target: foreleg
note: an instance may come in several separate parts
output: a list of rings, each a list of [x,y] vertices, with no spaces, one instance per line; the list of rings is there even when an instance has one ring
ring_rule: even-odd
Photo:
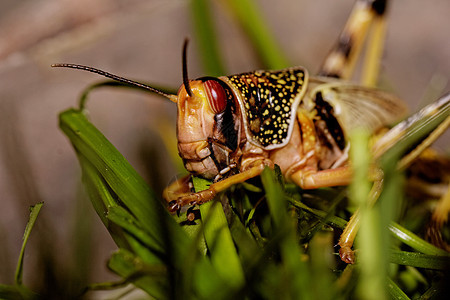
[[[169,201],[169,212],[176,212],[182,207],[186,205],[199,205],[209,201],[213,199],[215,195],[225,190],[231,186],[245,181],[251,178],[258,176],[264,170],[265,166],[273,166],[270,161],[266,160],[259,160],[254,162],[253,166],[246,170],[240,173],[233,175],[218,182],[211,184],[208,189],[198,192],[180,196],[175,200]]]

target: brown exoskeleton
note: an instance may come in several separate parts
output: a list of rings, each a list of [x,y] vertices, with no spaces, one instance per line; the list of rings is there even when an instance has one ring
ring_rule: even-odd
[[[187,170],[193,175],[214,181],[208,189],[197,193],[191,191],[188,178],[184,178],[169,186],[164,193],[170,211],[175,212],[187,205],[198,205],[213,199],[216,194],[235,184],[259,175],[266,166],[271,167],[278,165],[286,179],[305,189],[349,184],[352,178],[352,171],[348,159],[349,145],[346,137],[352,128],[361,127],[373,133],[403,116],[406,110],[403,102],[393,95],[373,88],[352,84],[337,78],[349,78],[370,22],[380,20],[384,12],[385,1],[359,0],[335,48],[329,55],[317,77],[309,76],[308,71],[300,66],[276,71],[258,71],[216,78],[212,77],[203,77],[196,80],[188,80],[186,62],[186,42],[183,53],[183,84],[176,95],[170,95],[146,85],[89,67],[69,64],[58,64],[53,66],[75,68],[94,72],[119,81],[144,88],[166,97],[177,104],[177,130],[178,150]],[[348,229],[350,233],[342,238],[340,244],[343,249],[341,256],[346,262],[354,262],[350,252],[355,226]],[[382,178],[375,167],[370,177],[375,180]],[[384,148],[390,141],[381,141],[374,149]],[[436,108],[442,108],[442,102]]]

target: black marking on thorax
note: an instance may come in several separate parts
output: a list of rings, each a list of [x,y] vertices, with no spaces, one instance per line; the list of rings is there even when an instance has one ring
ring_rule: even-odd
[[[289,140],[293,127],[298,105],[306,89],[307,81],[307,73],[305,69],[301,68],[291,68],[278,71],[258,71],[229,76],[228,78],[231,83],[241,94],[241,105],[246,128],[247,135],[251,141],[268,150],[284,146]]]
[[[323,135],[327,135],[324,141],[332,139],[341,150],[345,150],[346,142],[343,130],[337,119],[334,114],[334,109],[329,103],[324,100],[321,92],[316,93],[314,101],[315,101],[316,121],[321,120],[325,122],[327,132],[322,132]]]

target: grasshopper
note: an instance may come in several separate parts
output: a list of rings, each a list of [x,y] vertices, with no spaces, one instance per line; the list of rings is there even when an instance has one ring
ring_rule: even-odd
[[[304,67],[294,67],[281,70],[262,70],[222,77],[204,77],[189,81],[187,69],[187,40],[184,44],[182,57],[183,73],[183,82],[176,95],[171,95],[147,85],[87,66],[68,64],[56,64],[52,66],[79,69],[96,73],[120,82],[149,90],[167,98],[177,105],[177,129],[178,151],[190,175],[170,185],[164,192],[170,212],[176,212],[188,205],[200,205],[212,199],[219,193],[233,185],[257,176],[267,167],[278,165],[286,180],[294,183],[304,189],[348,185],[352,179],[352,167],[348,160],[348,134],[352,129],[360,127],[374,134],[405,115],[406,107],[402,100],[392,94],[370,87],[376,81],[377,65],[369,63],[363,86],[345,81],[350,77],[362,47],[364,38],[372,24],[375,28],[374,39],[378,39],[378,45],[382,44],[382,32],[386,1],[374,0],[358,0],[337,43],[326,59],[318,75],[312,77]],[[425,114],[430,115],[448,108],[450,100],[448,96],[421,112],[402,122],[377,143],[373,149],[379,157],[393,142],[398,135]],[[357,226],[354,221],[347,228],[340,241],[342,259],[351,264],[354,260],[351,248]],[[191,175],[214,181],[206,191],[192,192],[190,180]],[[374,166],[370,174],[371,180],[378,181],[382,180],[382,172]],[[376,61],[381,52],[371,46],[372,56],[368,61]]]

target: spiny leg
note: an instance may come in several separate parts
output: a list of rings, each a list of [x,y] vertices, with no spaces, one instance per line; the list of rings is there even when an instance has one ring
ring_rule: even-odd
[[[339,239],[339,243],[340,248],[339,253],[341,258],[344,262],[353,264],[355,261],[355,256],[352,247],[361,223],[360,218],[360,212],[358,208],[351,217]],[[377,200],[382,190],[382,180],[375,180],[371,190],[369,194],[369,199],[367,204],[369,208],[373,206]]]
[[[300,170],[296,172],[291,175],[291,180],[304,189],[315,189],[323,187],[343,186],[348,185],[352,182],[353,172],[351,166],[344,166],[339,168],[317,171],[308,171]],[[382,180],[382,171],[374,166],[369,169],[369,178],[371,181]]]
[[[450,122],[450,94],[447,94],[434,103],[429,105],[420,111],[399,124],[384,135],[374,146],[371,151],[374,155],[376,159],[381,157],[389,148],[404,137],[414,134],[415,130],[423,130],[423,126],[416,126],[421,124],[425,121],[428,123],[440,117],[442,121],[432,129],[429,135],[418,145],[398,162],[397,169],[403,170],[413,161],[441,135],[442,135],[449,126]],[[446,194],[441,198],[439,206],[433,214],[428,233],[433,242],[444,248],[449,247],[443,241],[440,235],[440,230],[445,222],[450,209],[450,187]],[[339,252],[342,260],[348,263],[354,263],[354,254],[351,249],[360,225],[360,220],[359,211],[356,211],[351,218],[340,238],[339,244],[341,248]],[[368,206],[372,206],[376,201],[382,189],[381,176],[381,172],[375,181],[370,194]]]
[[[209,201],[213,199],[216,194],[225,190],[231,186],[245,181],[249,179],[257,176],[261,174],[268,162],[264,160],[258,160],[252,167],[247,170],[229,177],[218,182],[211,184],[208,189],[199,192],[187,194],[180,194],[176,200],[169,201],[169,211],[174,212],[178,211],[182,207],[188,205],[202,204]]]
[[[378,62],[382,53],[384,37],[385,25],[384,17],[387,3],[387,0],[357,0],[349,18],[341,33],[337,42],[326,58],[319,72],[321,76],[333,77],[345,79],[351,79],[355,65],[360,55],[365,39],[368,34],[370,28],[373,27],[373,29],[364,66],[368,70],[363,72],[363,84],[374,85],[376,81],[378,73]]]

